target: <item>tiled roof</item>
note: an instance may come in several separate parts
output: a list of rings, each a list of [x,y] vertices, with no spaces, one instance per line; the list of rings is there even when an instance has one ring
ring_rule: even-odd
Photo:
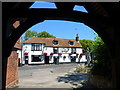
[[[29,39],[22,43],[43,43],[46,45],[44,46],[53,47],[82,47],[79,41],[78,42],[74,39],[68,39],[54,38],[43,38],[33,37]],[[53,42],[53,40],[57,40],[58,41],[58,45],[54,45]],[[74,45],[69,45],[69,43],[67,42],[72,41],[74,42]]]

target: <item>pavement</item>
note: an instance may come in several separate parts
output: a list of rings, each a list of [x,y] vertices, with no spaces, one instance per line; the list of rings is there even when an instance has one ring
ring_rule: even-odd
[[[87,74],[82,73],[78,73],[75,71],[77,66],[77,64],[61,64],[57,65],[47,65],[43,66],[45,65],[39,66],[41,65],[35,66],[37,65],[33,66],[28,66],[20,67],[19,70],[19,83],[17,87],[18,88],[65,88],[69,89],[76,88],[80,87],[79,88],[83,87],[87,80]]]

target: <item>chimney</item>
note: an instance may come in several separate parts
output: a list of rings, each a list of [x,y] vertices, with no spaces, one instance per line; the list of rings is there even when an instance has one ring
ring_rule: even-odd
[[[77,33],[76,36],[76,41],[79,41],[79,37]]]

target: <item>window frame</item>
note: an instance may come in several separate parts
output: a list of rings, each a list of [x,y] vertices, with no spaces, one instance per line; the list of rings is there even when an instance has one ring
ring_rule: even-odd
[[[53,47],[53,53],[56,54],[59,52],[58,47]],[[55,49],[57,52],[55,52]],[[57,50],[56,49],[57,49]]]
[[[53,40],[53,42],[51,42],[55,45],[58,45],[58,43],[59,45],[58,40]],[[57,42],[57,44],[54,43]]]
[[[71,48],[71,52],[72,54],[76,54],[76,48]]]
[[[32,43],[31,46],[31,51],[42,51],[42,44],[34,43]]]
[[[70,41],[67,43],[72,46],[74,45],[74,41]],[[72,42],[73,44],[70,43]]]
[[[43,60],[42,59],[43,55],[31,55],[31,62],[42,62]],[[40,59],[36,61],[37,60],[34,60],[32,59],[36,57],[38,58],[40,57]],[[37,57],[37,56],[38,56],[39,57]]]

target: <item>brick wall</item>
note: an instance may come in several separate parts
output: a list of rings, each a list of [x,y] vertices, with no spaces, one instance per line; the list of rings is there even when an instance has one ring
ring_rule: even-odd
[[[11,53],[11,54],[8,59],[7,69],[6,82],[6,88],[7,88],[12,85],[16,83],[17,81],[18,83],[18,56],[16,50],[13,50]]]

